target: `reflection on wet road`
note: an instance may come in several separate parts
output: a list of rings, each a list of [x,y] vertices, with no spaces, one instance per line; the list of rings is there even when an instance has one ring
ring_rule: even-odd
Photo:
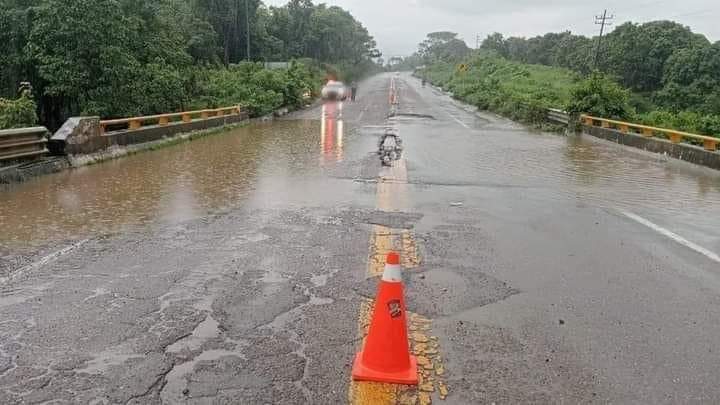
[[[322,107],[320,140],[322,161],[323,164],[332,162],[343,161],[343,156],[344,128],[344,123],[342,115],[343,111],[343,103],[325,103]]]

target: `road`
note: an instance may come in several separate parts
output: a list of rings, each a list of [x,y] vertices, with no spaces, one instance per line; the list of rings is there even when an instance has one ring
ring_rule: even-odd
[[[719,347],[720,317],[720,173],[585,137],[541,133],[490,114],[476,112],[407,75],[381,74],[362,82],[358,102],[307,109],[274,123],[259,123],[187,143],[69,172],[47,176],[0,193],[0,403],[201,403],[451,403],[720,403]],[[420,389],[350,383],[352,357],[360,346],[384,253],[392,248],[403,252],[413,347],[428,363]],[[404,156],[390,168],[382,168],[375,152],[378,138],[387,125],[397,129],[405,144]],[[388,89],[392,79],[399,85],[399,115],[388,118]]]

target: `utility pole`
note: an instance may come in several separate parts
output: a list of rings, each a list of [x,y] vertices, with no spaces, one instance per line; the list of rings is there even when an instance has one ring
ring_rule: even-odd
[[[603,36],[605,32],[605,26],[611,26],[612,24],[611,20],[614,20],[614,15],[607,16],[607,12],[606,8],[601,16],[595,16],[595,24],[601,26],[596,48],[596,51],[594,61],[594,65],[596,69],[598,68]]]
[[[249,14],[249,0],[245,0],[245,4],[246,30],[246,55],[247,61],[250,61],[251,57],[250,50],[250,35]]]
[[[476,37],[476,50],[479,50],[481,46],[482,42],[481,36],[479,33]]]

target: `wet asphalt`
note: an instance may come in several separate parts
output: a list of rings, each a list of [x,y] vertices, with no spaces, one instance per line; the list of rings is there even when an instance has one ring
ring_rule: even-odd
[[[720,252],[720,173],[585,137],[541,133],[493,115],[474,111],[407,75],[399,75],[400,114],[388,118],[388,89],[392,75],[385,73],[361,83],[358,102],[307,109],[275,122],[259,123],[200,140],[31,181],[0,194],[0,403],[196,403],[324,404],[347,403],[351,361],[359,345],[358,312],[363,301],[373,296],[377,279],[367,277],[369,243],[375,225],[413,231],[421,261],[418,267],[406,272],[408,310],[433,320],[432,334],[439,338],[450,393],[447,404],[504,403],[719,403],[720,267],[711,254]],[[378,211],[378,188],[387,173],[375,153],[379,136],[387,124],[397,129],[403,140],[407,182],[393,189],[391,209]]]

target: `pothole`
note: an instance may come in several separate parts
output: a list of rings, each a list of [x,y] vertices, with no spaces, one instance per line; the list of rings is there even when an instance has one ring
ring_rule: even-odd
[[[435,117],[433,115],[416,113],[395,113],[389,115],[388,119],[400,119],[411,120],[415,119],[420,120],[435,120]]]

